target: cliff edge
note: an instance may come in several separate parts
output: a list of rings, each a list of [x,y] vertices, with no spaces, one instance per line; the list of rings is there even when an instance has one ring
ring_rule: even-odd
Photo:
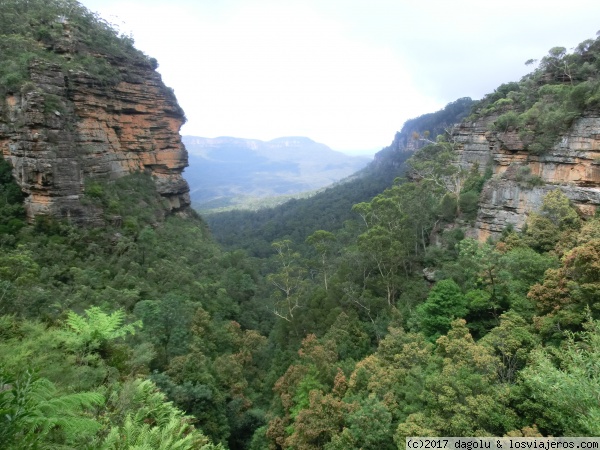
[[[476,104],[471,115],[453,128],[449,138],[458,154],[458,164],[466,169],[476,165],[481,172],[491,169],[492,176],[485,184],[479,198],[479,209],[470,234],[480,240],[498,236],[507,225],[521,231],[526,224],[528,215],[538,210],[545,195],[550,191],[558,189],[565,194],[583,217],[594,216],[600,207],[600,38],[583,41],[569,54],[564,47],[553,47],[534,71],[517,82],[503,84]]]
[[[35,15],[28,20],[41,22],[50,31],[42,36],[25,34],[17,30],[12,35],[23,39],[30,55],[19,71],[19,66],[14,71],[13,78],[3,77],[0,102],[0,153],[12,164],[14,177],[26,196],[25,205],[29,221],[41,214],[68,219],[75,223],[86,224],[102,223],[102,209],[86,200],[86,187],[90,181],[111,180],[133,172],[143,172],[151,174],[158,192],[164,198],[165,212],[185,211],[190,205],[189,188],[181,173],[189,160],[178,131],[186,119],[172,91],[164,85],[156,68],[156,62],[134,49],[131,41],[118,36],[111,28],[77,3],[73,2],[78,8],[68,10],[71,16],[62,15],[60,10],[42,20]],[[17,75],[22,78],[16,82],[11,82]],[[87,27],[97,27],[94,34]],[[108,40],[109,44],[93,45]]]
[[[491,236],[498,236],[506,226],[511,226],[520,231],[526,223],[528,215],[541,207],[544,196],[550,191],[559,189],[567,196],[583,216],[593,216],[600,205],[600,113],[593,111],[587,111],[574,121],[566,133],[561,133],[558,142],[538,156],[527,151],[517,131],[496,132],[488,130],[498,117],[493,115],[474,122],[463,122],[454,132],[460,155],[460,163],[467,166],[477,163],[481,169],[491,165],[494,176],[486,182],[480,197],[479,208],[472,235],[482,241]]]

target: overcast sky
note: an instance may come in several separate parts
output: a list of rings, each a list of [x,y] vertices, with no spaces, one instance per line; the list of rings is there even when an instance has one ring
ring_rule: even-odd
[[[543,1],[515,0],[275,0],[82,0],[83,4],[134,37],[137,48],[158,60],[160,72],[166,84],[173,88],[189,120],[180,133],[206,137],[229,136],[267,140],[283,136],[306,136],[344,152],[375,152],[388,145],[405,120],[438,109],[460,97],[480,98],[504,82],[515,81],[532,69],[523,63],[530,58],[542,58],[554,45],[572,48],[584,39],[595,38],[600,26],[600,0]]]

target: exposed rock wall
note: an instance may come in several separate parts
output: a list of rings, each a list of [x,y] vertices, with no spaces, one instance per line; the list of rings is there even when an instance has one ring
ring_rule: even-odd
[[[559,189],[568,197],[584,216],[592,216],[600,205],[600,114],[591,111],[575,121],[571,128],[553,148],[539,156],[526,152],[517,132],[510,130],[503,133],[489,131],[489,126],[498,116],[485,117],[476,122],[465,122],[455,129],[454,138],[460,153],[460,163],[467,168],[476,162],[482,171],[491,164],[494,176],[485,185],[480,198],[480,207],[475,225],[470,234],[483,241],[490,236],[497,236],[509,223],[519,231],[526,221],[528,214],[541,206],[543,198],[550,190]]]
[[[77,223],[101,223],[102,211],[84,201],[86,180],[95,179],[112,179],[134,171],[145,171],[153,174],[158,191],[168,202],[172,211],[184,210],[190,206],[189,188],[181,174],[187,163],[187,153],[181,141],[179,130],[185,118],[172,92],[162,83],[160,75],[147,64],[111,61],[121,74],[119,83],[102,84],[84,71],[63,71],[59,65],[37,62],[30,66],[31,82],[20,92],[7,95],[0,104],[0,151],[13,165],[15,178],[27,196],[25,205],[29,219],[41,214],[67,218]]]

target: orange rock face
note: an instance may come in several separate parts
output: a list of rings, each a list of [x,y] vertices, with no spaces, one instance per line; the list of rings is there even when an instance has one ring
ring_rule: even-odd
[[[546,194],[551,190],[560,189],[579,210],[582,216],[592,216],[600,206],[600,115],[588,112],[574,122],[570,130],[560,141],[541,155],[532,155],[526,151],[516,132],[511,131],[500,133],[488,131],[497,117],[489,116],[473,123],[465,122],[455,130],[454,136],[459,148],[461,165],[468,167],[477,162],[482,171],[490,164],[495,175],[485,185],[480,198],[480,207],[474,229],[469,233],[482,241],[498,235],[509,223],[519,230],[524,224],[529,213],[539,209]]]
[[[85,181],[89,179],[113,179],[137,170],[153,174],[159,193],[168,200],[172,211],[184,210],[190,206],[189,188],[181,174],[187,163],[187,153],[181,141],[179,130],[185,119],[173,93],[163,84],[159,74],[149,66],[139,64],[119,67],[122,81],[115,85],[103,85],[84,72],[62,72],[59,66],[38,63],[31,66],[31,79],[36,88],[27,92],[12,94],[6,98],[0,114],[0,150],[5,158],[12,163],[16,180],[27,195],[26,208],[30,219],[41,214],[69,218],[78,223],[90,223],[101,222],[101,211],[81,201],[85,196]]]

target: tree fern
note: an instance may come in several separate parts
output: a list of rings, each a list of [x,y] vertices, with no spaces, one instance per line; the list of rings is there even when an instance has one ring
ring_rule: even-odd
[[[84,349],[88,351],[92,351],[112,340],[126,336],[128,334],[135,334],[136,327],[141,329],[142,323],[139,321],[124,325],[125,313],[123,310],[118,310],[110,314],[103,312],[101,308],[93,306],[84,311],[87,317],[81,316],[70,310],[66,323],[67,327],[66,334],[73,346],[79,349]]]
[[[181,420],[175,417],[171,418],[169,422],[160,426],[150,426],[149,424],[137,422],[133,417],[128,416],[123,427],[113,428],[107,437],[101,448],[108,450],[118,450],[122,449],[133,450],[177,450],[208,449],[213,447],[209,446],[208,439],[196,432],[186,433],[189,425],[183,424]]]
[[[203,450],[222,449],[222,446],[214,446],[208,438],[190,424],[190,417],[185,416],[183,412],[167,401],[165,395],[159,391],[154,383],[148,380],[136,380],[129,387],[125,386],[123,390],[134,389],[126,409],[135,412],[128,412],[121,426],[116,426],[112,428],[107,436],[98,446],[103,450],[187,450],[198,449]]]
[[[92,437],[102,426],[85,412],[101,405],[105,402],[103,396],[94,392],[87,392],[64,395],[58,394],[55,385],[45,378],[35,379],[31,372],[27,371],[19,377],[13,377],[8,374],[0,374],[0,441],[5,449],[23,449],[44,447],[53,442],[50,447],[56,448],[60,445],[80,442],[87,437]]]

